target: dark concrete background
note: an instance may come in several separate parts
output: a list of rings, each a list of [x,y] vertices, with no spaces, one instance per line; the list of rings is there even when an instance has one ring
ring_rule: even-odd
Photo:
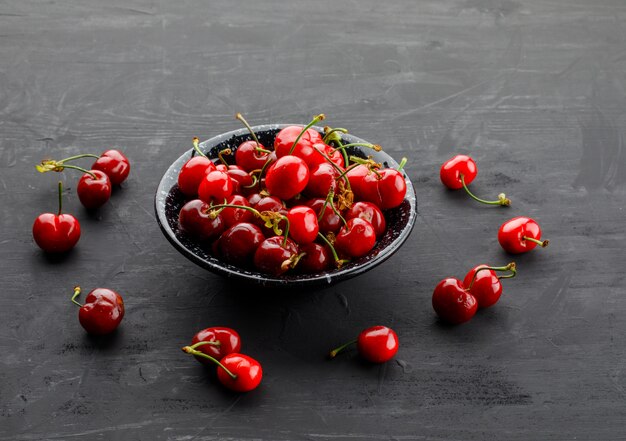
[[[626,3],[622,0],[475,0],[318,2],[224,1],[23,1],[0,2],[0,440],[82,439],[93,440],[335,439],[450,440],[610,440],[626,438],[624,358],[626,354],[625,238],[626,172]],[[409,156],[407,171],[417,188],[420,215],[411,239],[388,262],[357,279],[316,291],[277,293],[234,285],[191,264],[172,248],[159,231],[153,212],[153,193],[164,170],[197,137],[206,138],[240,126],[232,115],[242,111],[252,124],[308,121],[313,114],[325,111],[328,123],[380,144],[394,157]],[[119,145],[132,160],[131,177],[95,216],[84,212],[75,195],[76,174],[66,173],[66,210],[78,216],[84,233],[76,249],[66,259],[47,259],[32,242],[31,225],[38,213],[55,209],[55,176],[37,174],[33,165],[45,157],[59,158],[86,151],[95,153]],[[429,302],[434,285],[445,276],[460,276],[477,263],[503,264],[512,259],[497,246],[496,231],[504,219],[526,214],[540,221],[551,247],[517,258],[519,277],[506,282],[502,301],[464,326],[449,328],[437,322]],[[245,352],[262,361],[266,372],[261,388],[238,396],[223,390],[209,372],[179,350],[199,328],[223,324],[240,330]],[[112,338],[92,339],[83,332],[69,298],[74,285],[111,287],[124,294],[128,313],[119,331]],[[374,323],[393,326],[402,340],[397,360],[381,366],[365,365],[352,353],[328,363],[325,351]],[[439,165],[455,152],[471,152],[480,169],[472,190],[486,197],[505,191],[514,201],[509,209],[482,207],[460,194],[445,191],[438,179]]]

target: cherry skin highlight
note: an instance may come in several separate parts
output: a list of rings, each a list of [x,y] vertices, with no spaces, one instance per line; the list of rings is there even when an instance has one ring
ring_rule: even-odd
[[[33,225],[32,231],[34,240],[41,249],[48,253],[61,253],[66,252],[73,248],[79,240],[81,233],[80,225],[77,219],[70,214],[63,214],[43,213],[37,217]]]
[[[391,329],[385,326],[375,326],[363,330],[359,335],[357,341],[357,348],[360,356],[373,363],[383,363],[392,359],[398,351],[399,341],[396,333]]]
[[[337,251],[350,257],[355,258],[361,257],[367,254],[374,247],[376,240],[376,235],[372,224],[365,220],[360,218],[354,218],[349,220],[336,236],[335,247]]]
[[[130,164],[128,158],[120,151],[113,148],[102,153],[99,158],[93,164],[91,168],[94,170],[98,170],[104,172],[109,178],[113,185],[118,185],[127,179],[130,171]]]
[[[288,200],[293,198],[304,190],[309,180],[309,170],[306,164],[301,158],[291,155],[281,157],[268,168],[265,179],[265,183],[270,194],[284,200]]]
[[[246,355],[237,353],[231,353],[221,359],[219,362],[237,377],[233,379],[222,367],[218,366],[217,371],[218,380],[227,388],[237,392],[248,392],[257,388],[261,382],[263,373],[261,365],[258,361]]]
[[[440,178],[442,183],[449,189],[456,190],[463,188],[460,175],[462,174],[466,185],[469,185],[475,178],[477,174],[477,168],[476,164],[472,158],[466,155],[457,155],[442,164],[440,171]]]

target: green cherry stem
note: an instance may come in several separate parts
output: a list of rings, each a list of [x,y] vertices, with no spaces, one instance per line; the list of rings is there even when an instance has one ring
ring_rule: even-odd
[[[217,347],[219,347],[221,346],[221,342],[219,341],[201,341],[189,346],[191,349],[195,349],[201,346],[209,345]]]
[[[299,142],[301,138],[308,129],[316,123],[325,119],[325,115],[323,114],[319,114],[312,119],[311,122],[306,125],[300,133],[294,142],[289,152],[289,155],[292,155],[298,142]]]
[[[338,353],[341,352],[351,345],[356,343],[358,341],[356,340],[352,340],[332,350],[329,354],[329,358],[335,358]]]
[[[241,114],[242,113],[236,113],[235,118],[237,119],[244,124],[244,125],[248,130],[251,136],[255,142],[258,150],[263,150],[261,151],[266,152],[265,150],[261,149],[260,148],[260,143],[256,135],[249,124]]]
[[[232,151],[229,147],[218,152],[218,157],[220,161],[224,166],[225,164],[226,169],[229,169],[229,165],[227,161],[225,160],[223,156],[226,155],[231,155],[232,153]]]
[[[59,181],[58,186],[58,215],[60,216],[62,213],[62,198],[63,186],[62,181]]]
[[[336,264],[338,268],[339,268],[349,261],[350,260],[343,259],[339,259],[338,255],[332,243],[320,232],[318,232],[318,237],[322,239],[330,249]]]
[[[470,291],[479,272],[484,270],[501,271],[509,271],[511,274],[500,276],[498,276],[498,279],[512,278],[516,276],[517,272],[516,267],[516,262],[512,262],[502,267],[482,267],[476,270],[473,276],[469,286],[466,290]]]
[[[195,152],[199,155],[206,158],[207,157],[199,148],[199,139],[198,137],[194,137],[192,141],[193,145],[192,158]]]
[[[383,150],[381,146],[376,144],[366,143],[357,142],[355,143],[345,144],[341,144],[341,146],[336,148],[335,150],[342,150],[351,147],[355,147],[359,146],[368,148],[378,152]]]
[[[195,350],[190,346],[186,346],[182,348],[182,351],[188,354],[198,356],[210,360],[216,364],[220,367],[235,381],[238,377],[229,370],[219,361],[215,358],[211,356],[200,351]]]
[[[489,201],[479,198],[472,193],[469,189],[465,183],[464,176],[463,174],[460,174],[460,179],[463,187],[469,196],[478,202],[489,205],[510,206],[511,202],[504,193],[500,193],[498,196],[499,199],[496,201]]]
[[[336,134],[337,132],[345,134],[349,133],[348,132],[348,130],[344,128],[331,128],[327,126],[324,129],[325,134],[323,138],[323,142],[326,143],[334,141],[335,142],[340,142],[341,136]]]
[[[543,248],[547,247],[549,243],[549,240],[544,240],[542,241],[531,237],[523,236],[522,239],[526,241],[534,242],[535,243]]]
[[[351,191],[351,188],[349,180],[345,175],[343,170],[336,164],[333,162],[331,158],[319,149],[318,148],[313,146],[314,149],[335,169],[339,175],[338,177],[341,177],[342,175],[348,189],[349,190]]]
[[[408,161],[409,160],[405,157],[403,157],[401,161],[396,170],[399,172],[401,172]]]
[[[286,246],[290,225],[288,217],[276,212],[268,211],[260,212],[254,208],[247,206],[223,203],[225,204],[212,205],[208,211],[209,216],[214,219],[224,208],[244,209],[250,211],[257,217],[263,220],[267,228],[272,228],[274,232],[277,236],[284,236],[283,244],[283,248]],[[284,235],[283,234],[279,227],[279,222],[283,220],[285,221],[285,230]]]
[[[72,297],[71,298],[71,302],[72,302],[78,306],[81,307],[84,306],[75,300],[80,295],[81,291],[81,290],[80,286],[75,286],[74,289],[74,293]]]
[[[100,157],[99,155],[91,154],[79,154],[81,155],[77,155],[60,160],[58,163],[63,164],[63,163],[83,158],[87,157],[92,158],[99,159]]]

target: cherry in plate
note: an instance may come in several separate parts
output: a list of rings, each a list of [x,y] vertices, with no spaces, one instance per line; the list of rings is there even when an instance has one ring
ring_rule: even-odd
[[[74,247],[80,238],[81,232],[80,225],[77,219],[70,214],[62,214],[62,193],[63,189],[61,181],[58,186],[58,210],[57,214],[49,213],[44,213],[38,216],[34,222],[32,229],[33,237],[38,246],[44,251],[50,253],[62,253],[68,251]]]
[[[298,251],[298,247],[295,242],[287,237],[281,236],[274,236],[264,240],[257,248],[254,255],[254,265],[259,271],[276,276],[282,275],[297,264],[299,258]]]
[[[97,288],[89,292],[82,305],[75,300],[81,294],[81,288],[77,286],[71,299],[73,303],[80,307],[79,312],[79,321],[81,325],[88,333],[96,335],[103,335],[111,333],[118,327],[124,316],[125,309],[122,297],[115,291],[105,288]]]
[[[376,240],[376,234],[374,228],[371,223],[358,217],[349,220],[341,229],[337,235],[334,245],[337,251],[342,254],[352,258],[362,257],[371,251],[375,244]]]
[[[301,245],[313,242],[317,237],[319,230],[317,216],[313,209],[307,206],[296,206],[287,211],[287,218],[289,222],[289,235],[296,243]]]
[[[281,157],[269,167],[265,179],[265,183],[270,195],[277,197],[283,200],[287,200],[291,199],[303,191],[306,187],[309,180],[309,170],[306,164],[301,158],[291,155]]]
[[[211,215],[211,206],[202,200],[195,199],[186,203],[181,209],[179,216],[179,224],[182,230],[199,241],[207,241],[218,237],[226,228],[225,221],[221,215]]]
[[[524,216],[511,219],[502,224],[498,232],[498,240],[503,249],[509,253],[514,254],[518,254],[527,252],[533,249],[538,245],[542,248],[548,247],[549,240],[541,240],[541,229],[538,223],[533,219]]]
[[[399,340],[397,334],[391,329],[385,326],[374,326],[364,330],[359,334],[357,339],[349,342],[331,351],[329,355],[332,358],[352,344],[356,343],[359,355],[365,359],[373,363],[383,363],[392,359],[397,353],[399,346]]]

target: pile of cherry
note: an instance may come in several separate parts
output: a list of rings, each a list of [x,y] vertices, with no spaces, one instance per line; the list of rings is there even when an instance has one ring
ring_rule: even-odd
[[[178,177],[178,188],[188,200],[179,213],[179,225],[186,234],[210,250],[216,258],[241,268],[252,268],[277,277],[291,270],[306,273],[317,273],[341,266],[347,262],[367,255],[386,230],[384,211],[397,207],[403,202],[406,191],[406,182],[401,170],[407,160],[402,161],[398,169],[384,168],[372,160],[348,155],[346,149],[355,145],[379,151],[381,146],[367,143],[342,144],[340,133],[348,131],[326,127],[323,135],[310,127],[325,118],[323,114],[316,116],[307,126],[288,126],[277,132],[272,146],[263,146],[242,115],[236,114],[237,118],[248,128],[252,139],[241,143],[234,152],[228,148],[221,150],[215,163],[198,148],[198,139],[194,138],[192,156],[182,167]]]
[[[59,160],[44,160],[36,166],[37,170],[42,173],[51,172],[62,172],[66,169],[76,170],[83,173],[78,182],[76,189],[81,204],[86,208],[91,210],[99,208],[110,199],[113,185],[118,185],[125,181],[130,171],[130,163],[124,154],[118,150],[112,149],[104,152],[100,155],[90,154],[82,154]],[[81,231],[79,222],[72,214],[62,214],[62,195],[63,191],[62,182],[58,183],[58,213],[43,213],[36,218],[32,228],[34,240],[40,248],[49,253],[61,253],[66,252],[73,248],[79,240]],[[95,158],[90,170],[77,166],[72,162],[84,158]]]
[[[499,299],[502,293],[501,279],[515,277],[517,272],[515,261],[505,266],[498,267],[481,264],[468,271],[463,281],[455,278],[447,278],[440,281],[433,291],[432,304],[435,311],[441,319],[451,324],[459,324],[470,320],[476,313],[479,308],[486,308],[495,304]],[[541,240],[541,229],[536,221],[527,217],[515,217],[503,223],[499,229],[497,238],[500,244],[505,251],[512,254],[518,254],[528,252],[538,246],[545,248],[548,244],[549,240]],[[440,179],[445,186],[452,190],[464,189],[471,198],[483,204],[503,206],[510,206],[511,202],[504,193],[498,194],[498,200],[489,201],[476,197],[467,186],[477,177],[477,167],[473,159],[465,155],[456,155],[442,165],[440,171]],[[509,273],[498,276],[496,271]]]

